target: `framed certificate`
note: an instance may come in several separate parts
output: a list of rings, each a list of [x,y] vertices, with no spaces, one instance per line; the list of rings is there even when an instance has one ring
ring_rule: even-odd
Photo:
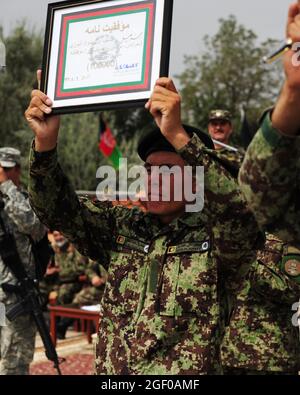
[[[41,88],[53,101],[53,114],[114,109],[144,105],[150,96],[156,80],[161,76],[168,76],[172,20],[173,0],[112,0],[92,1],[65,1],[49,4],[44,48],[42,82]]]

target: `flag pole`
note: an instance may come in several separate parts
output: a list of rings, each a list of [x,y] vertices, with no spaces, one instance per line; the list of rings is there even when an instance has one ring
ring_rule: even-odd
[[[234,152],[238,152],[238,149],[229,145],[222,143],[217,140],[213,140],[215,139],[212,140],[215,145],[218,145],[222,147],[230,150]]]

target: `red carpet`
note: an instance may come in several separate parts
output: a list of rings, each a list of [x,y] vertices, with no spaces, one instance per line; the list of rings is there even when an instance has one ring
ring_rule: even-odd
[[[75,354],[66,357],[66,361],[61,364],[60,367],[63,375],[94,375],[94,356],[92,355],[79,354]],[[36,363],[31,366],[30,371],[30,375],[57,375],[56,371],[53,367],[53,362],[42,362],[40,363]]]

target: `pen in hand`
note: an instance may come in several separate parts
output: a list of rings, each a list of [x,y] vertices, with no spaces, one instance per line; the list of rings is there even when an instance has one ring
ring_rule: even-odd
[[[274,62],[278,59],[287,51],[291,49],[292,49],[293,43],[292,39],[291,38],[287,38],[289,39],[286,39],[283,45],[282,45],[275,51],[269,55],[264,57],[263,60],[264,63],[269,64],[273,63]]]

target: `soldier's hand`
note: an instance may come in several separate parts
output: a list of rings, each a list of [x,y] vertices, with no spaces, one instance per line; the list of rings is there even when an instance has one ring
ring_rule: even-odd
[[[181,117],[181,99],[172,80],[164,77],[157,80],[155,87],[151,96],[145,107],[148,109],[154,118],[157,125],[162,133],[175,148],[179,149],[187,143],[190,139],[182,126]]]
[[[2,169],[4,168],[0,166],[0,184],[1,184],[6,181],[8,180],[8,178],[4,169]]]
[[[59,273],[60,269],[57,267],[49,267],[51,268],[47,268],[46,272],[46,276],[50,276],[54,274]]]
[[[294,49],[287,52],[284,57],[284,66],[288,85],[295,89],[299,89],[300,85],[300,59],[299,52],[295,52],[296,49],[300,49],[300,0],[298,0],[298,3],[292,4],[289,9],[287,27],[287,37],[292,39],[293,43],[294,43],[293,48]]]
[[[31,101],[28,108],[25,113],[25,117],[30,127],[33,131],[35,135],[35,149],[40,152],[49,151],[56,147],[57,141],[60,122],[59,116],[51,116],[52,108],[52,103],[51,99],[47,97],[44,93],[39,90],[33,90],[31,96]],[[39,85],[41,80],[41,70],[37,70],[37,77]]]
[[[91,282],[94,287],[98,287],[104,284],[105,284],[105,282],[102,278],[98,276],[94,276],[91,281]]]
[[[51,291],[48,298],[49,300],[49,302],[56,300],[58,296],[58,293],[55,291]]]
[[[299,52],[293,51],[297,48],[300,48],[300,0],[298,2],[290,6],[289,10],[287,28],[287,36],[293,40],[293,49],[286,52],[284,56],[284,66],[286,77],[284,85],[272,115],[272,126],[286,135],[295,136],[299,134],[300,126],[300,114],[299,110],[300,106],[300,65]]]

